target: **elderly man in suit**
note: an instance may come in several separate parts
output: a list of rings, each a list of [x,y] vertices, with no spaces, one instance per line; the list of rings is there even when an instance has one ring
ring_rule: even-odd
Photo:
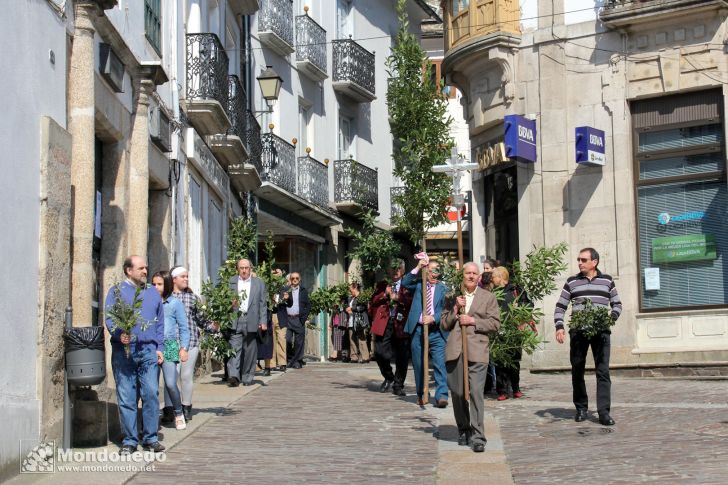
[[[266,287],[263,281],[256,277],[252,276],[252,266],[250,260],[242,259],[237,262],[237,267],[239,275],[230,280],[231,289],[239,296],[232,303],[237,312],[237,318],[233,324],[233,331],[229,341],[234,353],[227,362],[228,382],[229,387],[237,387],[241,381],[237,376],[241,376],[243,385],[251,385],[253,382],[257,357],[257,336],[258,330],[267,331]]]
[[[412,303],[405,327],[405,332],[411,336],[411,353],[419,406],[425,405],[424,390],[424,379],[429,377],[428,369],[423,369],[423,353],[424,339],[423,326],[428,324],[428,332],[429,350],[432,361],[436,386],[435,393],[436,407],[445,408],[448,403],[448,392],[445,363],[445,347],[448,337],[448,332],[440,328],[440,318],[443,306],[446,289],[445,285],[439,281],[440,274],[439,263],[430,261],[426,253],[420,253],[415,256],[419,264],[403,278],[402,285],[413,294]],[[423,311],[422,282],[418,275],[419,271],[426,271],[427,308]]]
[[[303,359],[304,355],[304,347],[306,327],[305,323],[308,317],[310,310],[310,303],[307,290],[301,284],[301,277],[299,272],[292,272],[290,275],[290,294],[292,301],[292,305],[286,308],[287,326],[293,342],[293,353],[287,365],[293,369],[300,369],[305,363]]]
[[[457,297],[454,305],[448,303],[442,313],[441,328],[450,333],[446,348],[447,374],[448,385],[453,397],[453,407],[459,434],[458,444],[464,446],[472,443],[474,452],[484,452],[486,440],[484,433],[484,407],[483,390],[485,383],[489,358],[489,341],[488,334],[496,332],[500,326],[500,317],[499,306],[493,293],[478,287],[479,269],[477,263],[469,262],[463,266],[463,295]],[[468,403],[464,394],[464,369],[466,364],[468,369],[470,394]],[[462,347],[463,333],[467,339],[468,363],[463,362]]]

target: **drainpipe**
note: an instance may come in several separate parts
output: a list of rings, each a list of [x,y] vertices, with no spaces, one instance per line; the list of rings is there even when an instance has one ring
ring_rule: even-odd
[[[63,450],[71,450],[72,432],[72,428],[73,406],[70,397],[70,392],[68,380],[67,371],[64,371],[64,396],[63,419]],[[72,308],[70,305],[66,307],[65,314],[65,329],[72,329]]]

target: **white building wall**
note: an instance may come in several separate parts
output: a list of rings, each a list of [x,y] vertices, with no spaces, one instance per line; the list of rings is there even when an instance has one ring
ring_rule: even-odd
[[[66,129],[66,23],[48,2],[18,2],[0,18],[0,39],[7,48],[0,51],[0,64],[6,67],[0,77],[0,97],[5,115],[0,118],[0,143],[5,154],[0,161],[0,167],[5,175],[0,181],[0,219],[5,235],[0,240],[0,252],[7,263],[7,275],[1,286],[3,297],[0,301],[0,328],[3,334],[3,362],[0,366],[0,408],[3,412],[0,440],[0,480],[9,473],[18,473],[20,439],[38,439],[40,431],[40,397],[39,374],[40,351],[37,325],[38,313],[38,274],[40,207],[39,192],[40,188],[41,116],[48,116]],[[55,63],[49,59],[52,51]]]

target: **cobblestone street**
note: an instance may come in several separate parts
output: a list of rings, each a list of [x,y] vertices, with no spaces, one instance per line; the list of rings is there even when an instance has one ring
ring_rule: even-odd
[[[586,375],[590,402],[590,420],[582,423],[573,422],[574,409],[571,399],[571,382],[569,374],[549,375],[522,373],[522,388],[527,398],[500,402],[488,400],[486,410],[494,413],[499,423],[512,475],[516,484],[591,483],[631,484],[647,483],[724,484],[728,473],[728,380],[642,379],[612,377],[612,416],[617,424],[609,429],[598,424],[595,406],[596,399],[594,375]]]
[[[531,374],[522,370],[523,399],[498,402],[491,394],[486,401],[486,453],[478,454],[458,445],[452,408],[417,407],[411,385],[405,399],[377,392],[381,379],[376,365],[310,364],[302,369],[256,380],[256,386],[232,389],[208,375],[196,384],[197,408],[189,430],[179,432],[165,426],[163,442],[168,446],[164,461],[155,461],[154,470],[138,473],[60,472],[49,475],[22,475],[11,482],[19,485],[42,484],[104,484],[253,483],[259,484],[306,483],[515,484],[634,484],[638,483],[723,484],[728,470],[728,380],[633,378],[613,377],[612,415],[618,423],[609,429],[598,424],[593,406],[595,396],[594,375],[586,376],[592,405],[590,420],[575,424],[569,374]],[[110,444],[108,450],[117,451],[117,445]]]

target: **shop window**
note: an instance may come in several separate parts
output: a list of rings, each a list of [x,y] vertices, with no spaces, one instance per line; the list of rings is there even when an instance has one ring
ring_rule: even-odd
[[[713,119],[685,121],[686,126],[668,127],[655,126],[636,128],[637,210],[639,238],[641,310],[662,310],[727,305],[728,301],[728,195],[725,177],[725,148],[722,123]],[[662,109],[668,113],[670,103],[666,102]]]

